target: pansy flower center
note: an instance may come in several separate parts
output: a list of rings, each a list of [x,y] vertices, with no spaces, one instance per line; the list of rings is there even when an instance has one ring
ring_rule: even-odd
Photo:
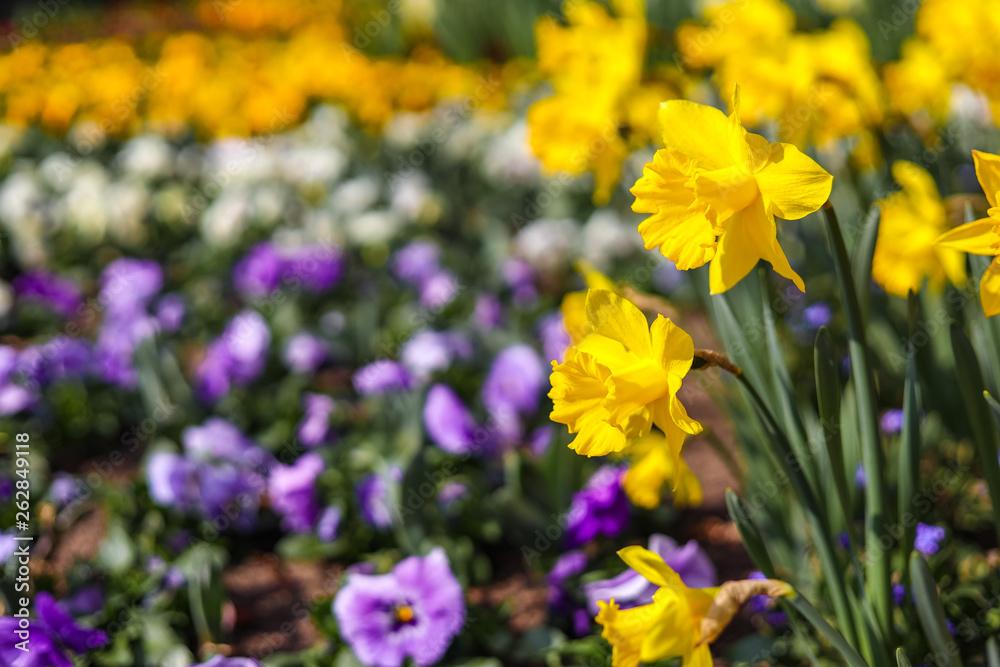
[[[414,612],[412,606],[407,605],[396,606],[394,613],[397,621],[402,624],[406,624],[412,622],[414,619]]]

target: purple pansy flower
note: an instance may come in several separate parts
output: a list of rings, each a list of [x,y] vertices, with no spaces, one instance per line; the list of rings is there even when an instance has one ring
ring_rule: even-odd
[[[883,432],[887,434],[894,434],[898,433],[902,430],[904,418],[903,410],[899,409],[890,409],[883,413],[880,420],[880,425]]]
[[[441,270],[425,280],[420,286],[420,302],[423,307],[434,310],[441,310],[455,299],[460,289],[457,278],[450,271]]]
[[[436,371],[447,369],[456,358],[467,359],[472,356],[472,346],[468,339],[458,333],[427,331],[423,331],[410,338],[403,346],[400,353],[400,361],[419,381],[425,381]]]
[[[764,618],[768,625],[777,628],[783,626],[787,623],[788,618],[786,613],[782,611],[773,611],[777,603],[775,599],[765,595],[758,595],[751,597],[747,604],[748,611],[752,614],[763,614]],[[747,578],[755,580],[763,580],[767,578],[761,571],[756,571],[749,574]]]
[[[411,376],[401,364],[388,360],[379,360],[358,369],[354,374],[353,381],[356,390],[361,394],[366,396],[373,395],[381,395],[389,392],[409,389],[412,383]]]
[[[423,411],[424,424],[433,443],[446,452],[457,455],[469,452],[477,446],[476,438],[477,426],[472,415],[455,392],[445,384],[435,384],[428,392]]]
[[[287,367],[294,372],[306,374],[314,373],[322,364],[326,357],[327,351],[326,342],[306,332],[300,332],[287,341],[284,351],[283,359]]]
[[[337,538],[342,517],[342,510],[336,506],[328,506],[321,514],[316,524],[316,533],[322,542],[332,542]]]
[[[944,528],[927,524],[920,522],[917,526],[914,549],[923,554],[929,556],[937,553],[940,547],[940,543],[944,538],[946,533]]]
[[[450,510],[458,501],[467,496],[469,492],[469,488],[466,484],[456,481],[450,481],[442,485],[437,495],[437,500],[440,507],[445,510]]]
[[[233,268],[233,283],[237,290],[245,296],[259,298],[267,296],[279,285],[285,266],[284,261],[279,254],[273,244],[265,242],[254,245],[240,261]]]
[[[833,318],[832,310],[828,303],[822,302],[816,302],[803,309],[802,314],[803,324],[809,329],[814,331],[823,326],[829,325]]]
[[[337,246],[306,245],[289,252],[285,270],[285,277],[301,281],[305,289],[314,292],[321,292],[332,288],[339,280],[343,272],[343,255]]]
[[[391,527],[393,518],[389,504],[389,491],[386,481],[381,475],[371,474],[359,481],[356,488],[358,500],[361,507],[362,518],[369,524],[377,528],[383,529]]]
[[[629,503],[621,482],[625,471],[621,468],[607,465],[597,470],[587,483],[583,490],[574,495],[567,517],[567,527],[566,546],[572,548],[590,541],[599,535],[615,537],[624,529],[629,517]]]
[[[661,556],[666,564],[676,571],[685,585],[691,588],[708,588],[717,585],[716,570],[708,557],[695,540],[691,540],[681,547],[672,538],[659,534],[654,534],[649,538],[648,549]],[[592,582],[582,585],[591,613],[596,614],[599,610],[597,602],[614,598],[623,610],[649,603],[658,587],[634,570],[628,569],[619,575],[610,579]]]
[[[213,402],[225,396],[233,385],[246,385],[258,376],[263,369],[270,344],[270,332],[262,316],[254,311],[244,311],[230,321],[221,336],[210,343],[207,349],[205,358],[197,370],[196,377],[199,397],[208,402]]]
[[[239,657],[225,657],[220,655],[216,655],[206,662],[200,663],[193,667],[262,667],[261,663],[255,659]]]
[[[303,396],[304,415],[297,427],[297,437],[302,444],[307,447],[315,447],[328,441],[331,436],[330,417],[336,409],[336,404],[334,400],[326,395],[312,393],[308,393]]]
[[[439,261],[440,253],[438,246],[430,242],[417,241],[406,245],[395,253],[392,262],[393,273],[402,280],[412,285],[419,287],[431,277],[437,273],[440,267]]]
[[[168,332],[174,332],[178,330],[182,324],[186,309],[185,303],[183,297],[178,294],[166,294],[158,302],[156,306],[156,317],[162,330]]]
[[[283,517],[282,525],[287,530],[293,532],[310,532],[319,517],[320,509],[316,495],[315,484],[317,478],[325,467],[322,459],[317,453],[308,453],[300,457],[292,466],[277,465],[271,469],[268,484],[269,493],[273,509]]]
[[[551,607],[557,611],[565,613],[571,611],[574,605],[565,584],[566,579],[580,573],[586,568],[587,558],[583,551],[573,550],[562,554],[552,568],[547,576],[548,592],[548,600]]]
[[[549,362],[554,361],[562,362],[564,360],[565,352],[571,341],[561,312],[555,311],[541,318],[538,326],[539,336],[542,342],[543,351],[545,360]]]
[[[472,317],[473,322],[477,328],[484,330],[490,330],[499,326],[502,320],[503,314],[503,310],[500,301],[495,295],[489,294],[482,294],[477,299]]]
[[[71,652],[80,655],[97,649],[109,643],[105,632],[83,628],[45,592],[37,593],[34,606],[37,618],[30,621],[29,631],[19,629],[20,620],[11,616],[0,617],[0,664],[21,667],[73,667],[74,663],[69,656]],[[30,651],[23,651],[16,646],[21,640],[29,640],[28,631],[30,634]]]
[[[361,663],[375,667],[400,667],[408,657],[417,665],[426,666],[438,662],[445,654],[453,638],[461,629],[465,619],[465,605],[463,591],[450,569],[444,550],[438,547],[424,557],[412,556],[398,563],[390,573],[382,575],[351,574],[332,604],[341,634]]]
[[[229,421],[216,417],[208,418],[201,426],[188,426],[182,433],[182,440],[185,452],[190,459],[198,462],[221,461],[257,468],[262,468],[271,461],[271,456]]]
[[[541,390],[546,380],[546,373],[536,353],[530,346],[519,344],[507,348],[499,353],[493,362],[481,391],[484,404],[493,415],[514,413],[524,415],[529,415],[537,411]]]
[[[12,284],[17,298],[42,304],[64,318],[70,317],[76,313],[82,303],[81,291],[75,282],[44,270],[33,270],[14,278]]]

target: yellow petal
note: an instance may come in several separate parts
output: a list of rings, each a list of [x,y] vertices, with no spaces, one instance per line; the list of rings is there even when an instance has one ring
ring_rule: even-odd
[[[784,253],[777,240],[774,219],[765,211],[762,199],[759,199],[725,223],[725,231],[720,239],[719,253],[713,261],[710,268],[710,286],[712,294],[718,294],[732,287],[750,271],[759,259],[765,259],[771,263],[776,272],[793,281],[800,290],[804,292],[804,283],[799,275],[792,270]]]
[[[560,364],[554,364],[550,380],[552,387],[548,395],[553,401],[553,410],[550,417],[554,422],[567,424],[571,433],[578,432],[588,424],[607,418],[607,411],[602,404],[608,392],[603,382],[609,374],[607,367],[602,367],[592,355],[577,351],[568,353],[567,360]]]
[[[708,644],[703,644],[695,649],[689,659],[683,662],[682,667],[713,667],[714,663]]]
[[[564,296],[560,309],[563,316],[564,327],[569,335],[572,343],[577,343],[585,337],[591,331],[589,322],[586,316],[586,291],[569,292]]]
[[[642,176],[630,190],[636,198],[632,206],[634,212],[652,214],[638,226],[638,230],[648,251],[658,247],[661,253],[676,264],[678,269],[685,270],[701,266],[712,259],[716,251],[716,232],[711,222],[704,216],[704,209],[696,207],[693,191],[687,187],[688,175],[681,169],[680,158],[667,149],[657,151],[653,160],[645,165]]]
[[[987,317],[991,317],[1000,313],[1000,258],[993,261],[981,279],[980,292],[981,299],[984,312]]]
[[[712,295],[722,293],[734,286],[754,267],[761,257],[754,238],[754,232],[744,221],[744,216],[742,212],[724,224],[726,228],[720,239],[717,253],[710,264],[710,290]]]
[[[582,427],[574,440],[569,444],[569,448],[581,455],[590,457],[601,456],[623,451],[628,443],[628,439],[623,431],[610,425],[605,421],[596,420],[586,424]]]
[[[669,380],[671,376],[652,359],[646,358],[630,366],[613,373],[605,383],[609,390],[603,406],[609,411],[609,423],[617,427],[624,427],[627,421],[633,414],[666,395],[669,389]]]
[[[893,162],[892,169],[893,177],[903,188],[907,195],[914,199],[917,206],[926,206],[928,202],[939,202],[940,198],[936,185],[931,174],[915,163],[903,160]]]
[[[660,661],[667,658],[681,656],[687,661],[695,649],[697,626],[683,597],[676,595],[660,596],[656,603],[660,605],[661,613],[646,633],[641,646],[641,659],[644,663]]]
[[[653,350],[652,358],[670,373],[683,377],[689,371],[693,361],[693,341],[690,335],[667,318],[659,314],[650,329]]]
[[[974,160],[977,176],[989,202],[992,207],[997,207],[997,194],[1000,189],[1000,156],[973,150],[972,152]]]
[[[681,402],[676,393],[680,386],[680,379],[673,374],[670,379],[671,381],[670,394],[670,416],[674,423],[683,431],[691,435],[696,435],[702,432],[703,428],[699,422],[689,417],[685,407]]]
[[[655,447],[643,456],[635,458],[625,475],[622,483],[625,491],[629,498],[635,505],[649,509],[653,509],[659,506],[663,487],[671,471],[672,466],[667,455],[668,451]],[[660,436],[651,434],[640,440],[655,438],[659,440]],[[636,446],[634,442],[630,447],[629,452]]]
[[[736,162],[736,158],[732,155],[732,128],[729,120],[723,112],[713,107],[684,100],[669,100],[661,104],[659,114],[660,127],[664,145],[667,149],[678,152],[692,160],[700,167],[706,169],[720,169],[730,166]]]
[[[938,237],[936,244],[943,247],[980,255],[997,255],[997,245],[1000,241],[1000,235],[995,230],[999,222],[991,218],[987,218],[960,225]]]
[[[626,299],[606,290],[589,290],[586,304],[587,315],[593,329],[596,333],[620,342],[631,353],[641,357],[650,357],[652,353],[648,324],[644,315],[636,306]]]
[[[819,209],[828,199],[831,191],[833,177],[815,162],[791,144],[772,143],[768,163],[755,175],[761,192],[768,205],[768,212],[772,215],[791,220],[799,219]]]
[[[684,585],[677,573],[664,562],[661,556],[643,547],[636,545],[624,548],[617,552],[620,558],[634,570],[655,585],[673,590],[678,589],[683,589]]]
[[[597,601],[600,611],[595,620],[603,626],[602,635],[612,646],[612,667],[635,667],[639,664],[642,642],[647,630],[656,622],[661,613],[660,607],[654,603],[640,606],[625,610],[621,610],[612,598],[611,602]]]

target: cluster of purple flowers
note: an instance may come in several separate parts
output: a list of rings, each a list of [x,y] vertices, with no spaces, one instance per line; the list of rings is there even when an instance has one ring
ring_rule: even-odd
[[[15,278],[12,283],[16,297],[20,301],[37,303],[49,309],[64,318],[69,318],[76,314],[83,302],[81,291],[75,282],[44,270],[36,269],[27,272]]]
[[[165,451],[153,452],[147,463],[147,480],[151,497],[156,503],[204,518],[217,521],[224,519],[239,528],[249,528],[256,517],[260,496],[268,484],[261,472],[273,466],[272,456],[248,438],[233,424],[220,418],[210,418],[201,426],[186,428],[182,435],[184,455]]]
[[[442,309],[454,300],[459,290],[458,280],[453,273],[440,266],[440,249],[436,244],[424,241],[415,241],[405,246],[395,253],[392,264],[393,273],[401,280],[417,288],[421,305],[426,308],[437,310]]]
[[[149,311],[152,303],[163,287],[163,270],[155,261],[121,258],[110,263],[101,274],[98,305],[103,313],[94,351],[94,361],[98,376],[105,381],[130,389],[137,385],[138,377],[133,364],[133,356],[140,342],[155,335],[161,328],[160,320]]]
[[[21,667],[74,667],[70,654],[83,654],[108,644],[108,638],[104,632],[88,629],[79,625],[74,618],[47,593],[41,592],[35,597],[34,606],[37,618],[30,621],[29,629],[30,637],[19,637],[19,619],[12,616],[0,617],[0,664]],[[27,652],[16,645],[25,638],[29,639]]]
[[[429,389],[423,411],[424,423],[431,441],[445,451],[458,455],[470,453],[489,454],[508,443],[519,443],[523,435],[523,418],[530,417],[537,411],[542,389],[546,379],[541,362],[534,350],[526,345],[514,345],[500,352],[494,360],[481,389],[480,398],[489,416],[489,421],[480,425],[457,394],[448,385],[437,383]]]
[[[246,298],[265,298],[282,285],[292,289],[302,288],[312,292],[321,292],[332,288],[341,277],[344,267],[342,251],[334,245],[308,245],[292,250],[280,249],[270,242],[254,245],[233,269],[233,285]]]
[[[220,337],[212,341],[207,348],[205,358],[198,368],[196,374],[197,393],[201,399],[207,402],[214,402],[228,394],[232,386],[245,386],[255,379],[263,370],[271,340],[270,331],[262,316],[255,311],[244,311],[231,320]]]

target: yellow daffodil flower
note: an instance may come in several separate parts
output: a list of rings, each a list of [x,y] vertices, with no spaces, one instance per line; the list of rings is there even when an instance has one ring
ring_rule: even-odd
[[[979,255],[993,256],[995,258],[982,277],[980,285],[980,296],[985,315],[990,318],[1000,312],[1000,207],[997,202],[1000,197],[1000,156],[973,151],[976,173],[990,205],[987,218],[961,225],[942,235],[936,241],[942,247]]]
[[[684,435],[680,430],[672,443],[662,434],[655,432],[637,439],[626,449],[626,453],[631,456],[632,462],[623,480],[623,486],[630,499],[635,505],[651,509],[659,506],[664,484],[669,482],[673,490],[673,505],[677,507],[700,506],[703,499],[702,486],[680,454]]]
[[[638,226],[647,249],[660,248],[660,252],[683,270],[699,267],[710,261],[710,287],[713,294],[724,292],[745,276],[761,258],[769,261],[778,273],[790,279],[804,292],[804,283],[791,267],[776,237],[775,215],[793,221],[817,210],[829,197],[833,177],[793,145],[769,141],[744,129],[739,118],[739,87],[733,95],[733,111],[728,117],[716,108],[682,100],[671,100],[661,104],[660,119],[664,148],[658,151],[632,189],[636,199],[632,207],[635,212],[652,214]]]
[[[634,304],[610,291],[590,289],[586,302],[587,319],[592,331],[567,351],[567,359],[561,364],[553,363],[551,398],[554,404],[551,420],[569,425],[570,432],[578,434],[569,446],[582,455],[597,456],[622,451],[630,441],[649,433],[654,423],[671,438],[677,437],[677,431],[695,435],[702,430],[701,424],[689,417],[677,394],[693,360],[693,342],[690,336],[666,318],[658,316],[650,328],[644,315]]]
[[[887,293],[904,298],[910,290],[918,292],[926,276],[931,290],[939,292],[947,280],[960,287],[966,283],[964,260],[960,252],[936,245],[936,240],[949,226],[946,209],[930,174],[918,165],[904,161],[896,161],[892,167],[893,176],[903,189],[878,202],[881,209],[881,216],[872,267],[872,277]]]
[[[640,546],[630,546],[618,552],[623,561],[648,580],[659,587],[650,604],[623,610],[614,602],[598,602],[600,611],[595,620],[603,626],[602,636],[612,644],[612,667],[635,667],[641,662],[651,662],[677,657],[682,658],[682,667],[711,667],[713,663],[709,646],[727,626],[741,605],[753,595],[793,596],[794,592],[788,584],[774,580],[747,580],[727,582],[719,587],[700,589],[688,588],[674,570],[664,563],[660,556]]]

